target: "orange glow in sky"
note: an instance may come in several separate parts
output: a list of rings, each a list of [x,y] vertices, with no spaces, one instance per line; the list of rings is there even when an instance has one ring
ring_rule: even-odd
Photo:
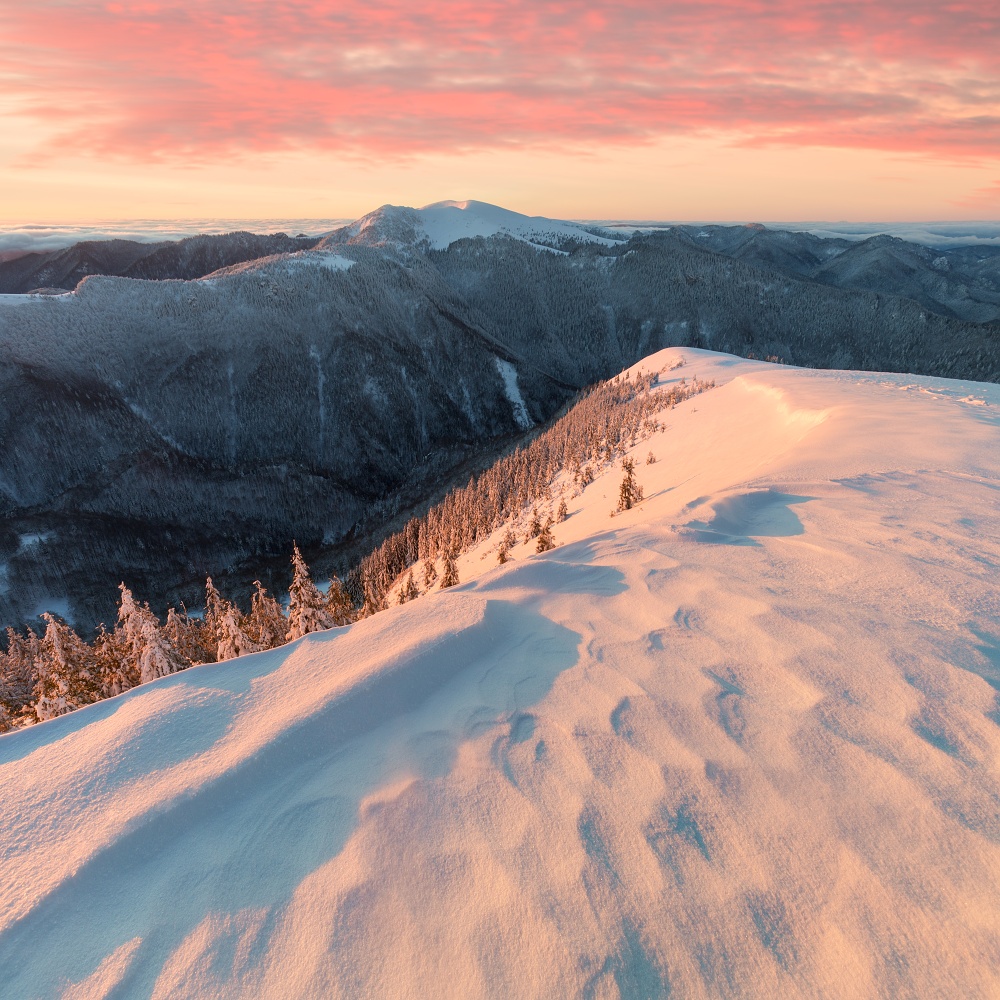
[[[478,198],[522,211],[572,217],[742,220],[1000,218],[1000,6],[978,2],[769,0],[486,0],[451,2],[416,0],[149,0],[98,3],[91,0],[0,0],[0,222],[69,222],[105,218],[207,216],[352,217],[385,202],[418,205],[446,198]]]

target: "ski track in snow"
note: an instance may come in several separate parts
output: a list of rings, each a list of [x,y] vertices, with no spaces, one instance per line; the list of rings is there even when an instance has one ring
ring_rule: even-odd
[[[691,350],[668,350],[636,367],[662,369],[682,355],[688,364],[668,377],[715,378],[718,387],[662,414],[667,427],[634,450],[645,502],[611,519],[621,469],[610,469],[572,500],[548,554],[517,545],[507,566],[495,567],[496,538],[460,558],[461,586],[269,652],[190,670],[0,740],[0,960],[6,996],[167,997],[995,997],[1000,989],[1000,386],[910,376],[798,370]]]

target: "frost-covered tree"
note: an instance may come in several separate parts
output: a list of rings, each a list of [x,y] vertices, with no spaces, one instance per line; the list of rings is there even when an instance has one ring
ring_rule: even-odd
[[[206,591],[205,608],[202,626],[204,632],[203,641],[214,657],[219,643],[224,638],[220,623],[228,605],[228,603],[215,586],[210,575],[206,580]]]
[[[335,626],[343,626],[351,623],[355,617],[355,611],[353,603],[342,582],[334,573],[331,577],[326,598],[326,608]]]
[[[126,652],[126,672],[133,676],[138,675],[138,683],[144,683],[176,672],[188,665],[176,650],[172,647],[160,628],[158,620],[147,605],[136,602],[130,590],[122,582],[120,589],[122,594],[119,615]]]
[[[526,542],[538,537],[542,530],[542,523],[537,508],[533,508],[527,534]]]
[[[536,552],[541,553],[553,549],[556,544],[553,536],[552,529],[553,522],[551,517],[546,520],[537,538]]]
[[[398,604],[402,605],[420,596],[420,593],[414,580],[412,568],[408,574],[405,580],[401,585],[398,594]]]
[[[618,511],[623,511],[631,509],[643,499],[643,491],[636,481],[634,460],[629,457],[622,459],[622,467],[624,475],[620,487]]]
[[[47,628],[40,642],[40,655],[33,707],[37,720],[43,721],[57,717],[100,699],[101,695],[96,663],[92,650],[73,630],[50,614],[44,613]]]
[[[293,579],[289,593],[290,600],[287,637],[288,641],[293,641],[309,633],[333,627],[335,623],[332,616],[326,607],[326,600],[311,579],[308,568],[296,543],[292,555]]]
[[[170,607],[162,631],[170,644],[188,664],[193,665],[214,662],[216,658],[217,641],[214,636],[210,636],[204,622],[189,616],[182,604],[182,611]]]
[[[277,601],[268,594],[258,579],[254,584],[256,590],[251,601],[251,610],[247,624],[247,632],[260,649],[270,649],[282,645],[285,641],[288,624]]]
[[[24,638],[9,627],[6,631],[7,639],[7,651],[0,654],[0,732],[33,721],[35,716],[30,707],[34,697],[34,689],[38,679],[39,641],[37,636],[30,628]]]
[[[112,697],[130,689],[139,683],[138,668],[130,669],[129,648],[123,630],[120,626],[109,632],[102,622],[92,646],[94,654],[97,673],[103,698]]]
[[[434,559],[429,557],[424,561],[423,568],[423,582],[425,590],[429,590],[430,588],[437,579],[438,575]]]
[[[565,498],[561,498],[557,509],[556,520],[560,524],[568,518],[568,506]]]
[[[455,552],[450,548],[446,548],[442,555],[442,571],[440,583],[440,589],[445,589],[456,585],[460,582],[458,572]]]
[[[255,641],[251,636],[249,622],[234,603],[226,602],[217,623],[219,639],[216,655],[219,662],[250,653],[261,651],[264,647]]]

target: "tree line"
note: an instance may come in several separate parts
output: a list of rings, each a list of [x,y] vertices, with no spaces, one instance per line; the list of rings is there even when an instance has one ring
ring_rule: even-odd
[[[574,406],[544,431],[512,451],[384,541],[349,573],[344,583],[334,574],[325,593],[314,583],[298,546],[294,546],[287,610],[257,581],[246,614],[207,580],[203,614],[170,608],[163,622],[122,583],[117,622],[109,629],[102,625],[93,641],[87,644],[64,620],[46,612],[44,632],[7,630],[6,650],[0,653],[0,732],[44,721],[194,665],[221,661],[273,648],[319,630],[343,625],[433,590],[458,584],[457,557],[506,525],[497,547],[497,562],[504,563],[517,541],[536,539],[537,552],[554,547],[553,525],[567,515],[565,495],[555,505],[556,480],[580,493],[604,469],[661,427],[658,413],[715,385],[695,378],[658,388],[661,371],[619,376],[583,392]],[[629,504],[641,497],[629,459],[625,467]]]

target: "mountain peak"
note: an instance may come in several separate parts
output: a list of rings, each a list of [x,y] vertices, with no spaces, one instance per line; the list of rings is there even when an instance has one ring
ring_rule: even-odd
[[[484,202],[469,199],[440,201],[417,209],[401,206],[385,205],[330,235],[324,243],[331,246],[348,243],[384,246],[393,244],[402,251],[427,250],[443,250],[458,240],[505,235],[550,250],[577,243],[594,243],[611,246],[621,243],[621,239],[586,227],[579,223],[523,214]]]

